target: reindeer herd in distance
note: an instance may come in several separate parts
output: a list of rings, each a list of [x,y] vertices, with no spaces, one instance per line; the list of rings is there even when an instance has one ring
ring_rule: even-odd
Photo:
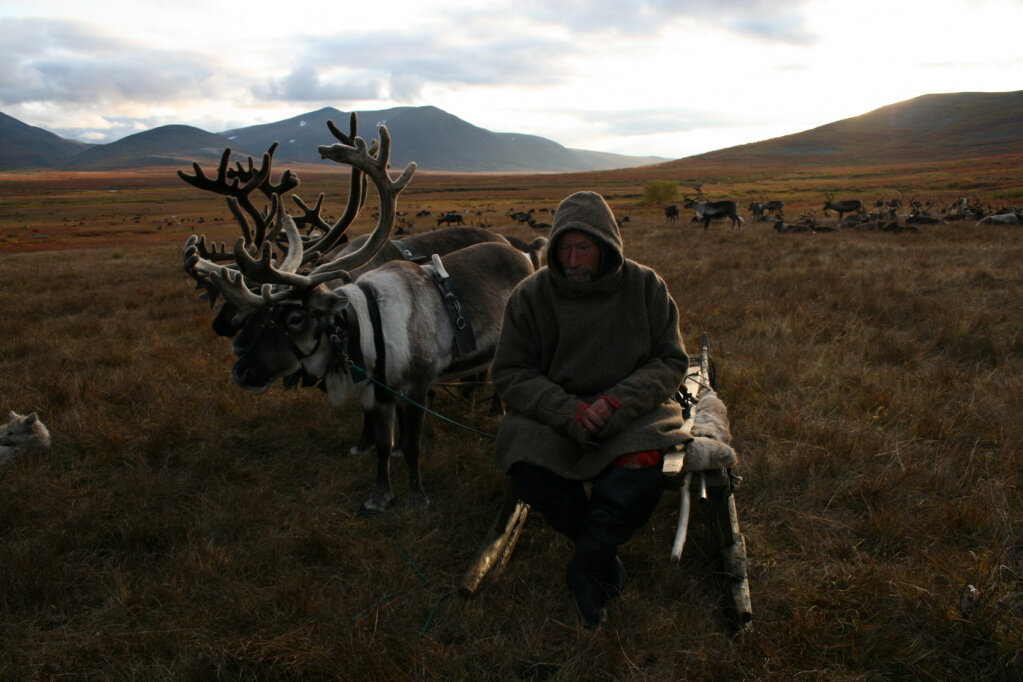
[[[748,219],[742,216],[737,202],[729,200],[707,201],[700,194],[695,198],[685,197],[681,208],[676,204],[664,205],[665,220],[670,223],[679,223],[682,208],[694,210],[690,222],[703,224],[706,230],[712,222],[730,220],[730,228],[738,230],[748,221],[754,224],[769,223],[778,233],[801,232],[833,232],[843,229],[897,233],[919,231],[920,227],[972,222],[978,225],[1023,225],[1023,209],[1012,206],[995,207],[982,204],[979,199],[962,197],[945,207],[931,200],[892,198],[881,197],[869,205],[858,199],[835,200],[834,195],[827,193],[821,209],[823,219],[818,219],[816,209],[801,213],[795,222],[785,222],[784,202],[780,200],[753,201],[746,208]],[[407,212],[398,212],[395,232],[397,236],[413,234],[417,229],[416,219],[426,217],[430,230],[453,225],[472,225],[488,229],[495,228],[495,221],[489,210],[474,208],[461,212],[448,211],[434,217],[430,210],[419,210],[412,219]],[[554,208],[543,207],[524,210],[508,209],[504,214],[508,224],[526,226],[539,230],[549,231]],[[632,221],[628,215],[616,216],[620,227]],[[837,214],[839,220],[825,222],[833,213]],[[537,214],[547,214],[547,218],[537,219]]]
[[[794,222],[786,222],[784,201],[763,199],[751,202],[745,209],[749,217],[744,218],[737,202],[730,200],[709,201],[704,197],[701,186],[693,186],[698,191],[695,197],[684,196],[681,208],[676,202],[664,206],[665,221],[678,224],[682,209],[693,210],[691,221],[709,229],[710,224],[727,220],[731,229],[740,230],[747,220],[754,224],[766,223],[779,233],[814,232],[834,232],[842,229],[895,233],[920,231],[921,227],[970,222],[979,225],[1023,225],[1023,208],[1012,206],[996,207],[984,204],[976,197],[961,197],[947,205],[931,200],[880,197],[870,203],[857,198],[836,200],[833,193],[825,193],[821,208],[802,212]],[[442,226],[470,224],[489,229],[495,226],[494,216],[486,209],[475,208],[461,213],[448,211],[439,215],[429,229],[436,229]],[[545,231],[551,228],[550,216],[555,209],[544,207],[525,210],[508,209],[503,216],[513,225],[522,225]],[[398,212],[396,235],[412,234],[417,225],[406,213]],[[414,215],[433,220],[430,210],[421,210]],[[620,227],[631,221],[628,215],[616,216]],[[545,219],[537,219],[538,214],[549,214]],[[832,214],[837,214],[837,220],[831,220]]]
[[[962,197],[945,207],[913,197],[908,202],[901,198],[878,198],[869,209],[861,199],[836,200],[832,193],[826,193],[822,209],[824,217],[829,217],[832,211],[838,214],[837,222],[825,223],[818,221],[815,209],[802,213],[796,222],[787,223],[784,216],[784,202],[779,200],[764,200],[751,202],[747,209],[752,223],[770,223],[778,233],[801,232],[833,232],[843,228],[864,231],[876,230],[893,233],[920,231],[920,226],[944,225],[956,222],[970,221],[978,225],[1023,225],[1023,208],[1008,206],[997,208],[982,205],[979,199]],[[702,222],[706,230],[714,220],[729,219],[732,229],[741,229],[744,220],[738,213],[738,203],[730,200],[708,201],[703,197],[702,185],[696,185],[697,198],[684,197],[683,207],[694,211],[692,222]],[[664,209],[666,222],[678,222],[680,211],[677,204],[667,204]]]
[[[415,220],[419,218],[426,218],[427,222],[432,222],[430,229],[438,229],[442,227],[470,225],[487,229],[494,227],[494,223],[487,210],[479,209],[467,210],[465,214],[452,211],[441,213],[434,218],[432,210],[422,209],[415,213],[414,217],[410,217],[408,212],[400,211],[396,212],[396,221],[395,234],[399,236],[412,234],[417,228]],[[542,213],[553,214],[553,209],[545,207],[540,209],[531,208],[524,211],[509,209],[504,214],[514,225],[526,225],[534,229],[547,230],[551,229],[551,222],[536,219],[536,213]]]

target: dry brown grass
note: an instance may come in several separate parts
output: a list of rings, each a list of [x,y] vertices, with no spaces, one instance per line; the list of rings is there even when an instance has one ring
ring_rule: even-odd
[[[950,226],[915,234],[852,233],[779,235],[762,227],[733,232],[666,225],[659,207],[638,206],[643,177],[584,176],[416,178],[402,209],[486,207],[501,232],[536,236],[502,218],[507,208],[550,205],[573,189],[605,190],[617,212],[632,214],[625,230],[628,255],[660,270],[680,305],[687,345],[709,331],[740,454],[739,512],[750,547],[754,628],[730,637],[712,541],[699,515],[680,567],[668,564],[677,498],[668,493],[650,525],[622,551],[630,585],[599,634],[581,631],[562,578],[569,547],[539,519],[532,519],[508,571],[469,602],[453,595],[496,508],[505,481],[492,465],[489,440],[430,419],[423,478],[434,506],[424,514],[355,515],[370,486],[374,462],[342,455],[358,433],[357,409],[334,410],[322,394],[310,389],[251,396],[229,383],[230,344],[209,331],[211,315],[180,268],[180,246],[190,231],[233,233],[220,201],[191,196],[166,178],[126,185],[113,199],[79,177],[27,181],[18,197],[4,196],[3,334],[0,338],[0,409],[37,410],[53,432],[53,450],[0,472],[0,679],[580,679],[709,680],[1018,679],[1023,675],[1022,425],[1023,393],[1023,229]],[[439,410],[489,433],[497,419],[441,394]],[[144,235],[121,228],[141,212]],[[404,469],[395,464],[396,493],[404,498]],[[801,196],[807,207],[819,201],[815,186]],[[184,225],[158,224],[170,215],[185,216]],[[72,214],[95,223],[75,229]],[[322,185],[335,198],[340,182]]]

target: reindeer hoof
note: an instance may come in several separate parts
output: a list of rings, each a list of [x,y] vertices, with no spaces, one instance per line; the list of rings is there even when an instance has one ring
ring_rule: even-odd
[[[418,511],[428,509],[430,505],[430,501],[424,493],[420,492],[416,493],[411,493],[405,504],[406,511]]]
[[[373,515],[382,513],[388,510],[394,504],[394,499],[392,495],[373,495],[360,506],[359,515]]]
[[[396,448],[392,450],[391,455],[392,459],[400,459],[404,458],[404,454],[401,448]]]

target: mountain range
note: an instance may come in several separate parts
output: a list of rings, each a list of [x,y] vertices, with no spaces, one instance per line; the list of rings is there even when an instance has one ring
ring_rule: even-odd
[[[187,125],[165,125],[101,145],[88,145],[64,139],[0,113],[0,169],[42,167],[77,170],[97,170],[161,165],[186,166],[195,161],[206,163],[217,161],[225,148],[231,148],[234,159],[259,158],[275,141],[281,144],[273,157],[277,163],[334,163],[321,160],[316,147],[335,142],[326,126],[329,119],[347,134],[350,114],[329,107],[281,121],[212,133]],[[629,156],[567,148],[546,138],[532,135],[490,132],[430,105],[358,112],[358,134],[368,140],[376,137],[378,125],[386,124],[392,137],[391,164],[399,168],[414,160],[422,170],[480,172],[554,171],[563,172],[625,168],[664,162],[666,158]]]
[[[969,92],[925,95],[795,134],[706,153],[691,159],[822,165],[834,163],[894,163],[1023,153],[1023,91],[996,93]],[[325,123],[332,119],[343,132],[348,132],[349,114],[329,107],[281,121],[213,133],[185,125],[165,125],[103,145],[87,145],[26,124],[0,112],[0,169],[35,168],[90,170],[152,166],[188,166],[193,160],[205,164],[216,161],[228,146],[239,161],[260,156],[275,142],[281,143],[274,161],[289,163],[321,163],[316,147],[333,142]],[[378,124],[386,124],[393,138],[391,164],[398,168],[413,160],[424,170],[498,173],[528,171],[568,172],[622,168],[665,163],[665,158],[627,156],[568,148],[540,136],[490,132],[430,105],[358,112],[359,135],[367,139],[375,137]]]

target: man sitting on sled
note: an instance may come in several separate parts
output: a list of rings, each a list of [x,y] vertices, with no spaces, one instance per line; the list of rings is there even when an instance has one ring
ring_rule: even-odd
[[[496,463],[511,476],[516,496],[540,512],[555,529],[573,541],[576,548],[565,573],[586,627],[595,629],[606,616],[605,603],[621,593],[626,575],[616,550],[650,519],[663,490],[662,462],[663,452],[692,439],[683,429],[683,409],[673,398],[687,372],[688,360],[680,335],[678,310],[664,282],[652,269],[624,258],[622,238],[614,215],[600,195],[582,191],[565,198],[556,211],[549,239],[547,265],[519,284],[508,301],[492,371],[494,386],[509,410],[498,429]],[[584,482],[593,483],[587,498]]]

